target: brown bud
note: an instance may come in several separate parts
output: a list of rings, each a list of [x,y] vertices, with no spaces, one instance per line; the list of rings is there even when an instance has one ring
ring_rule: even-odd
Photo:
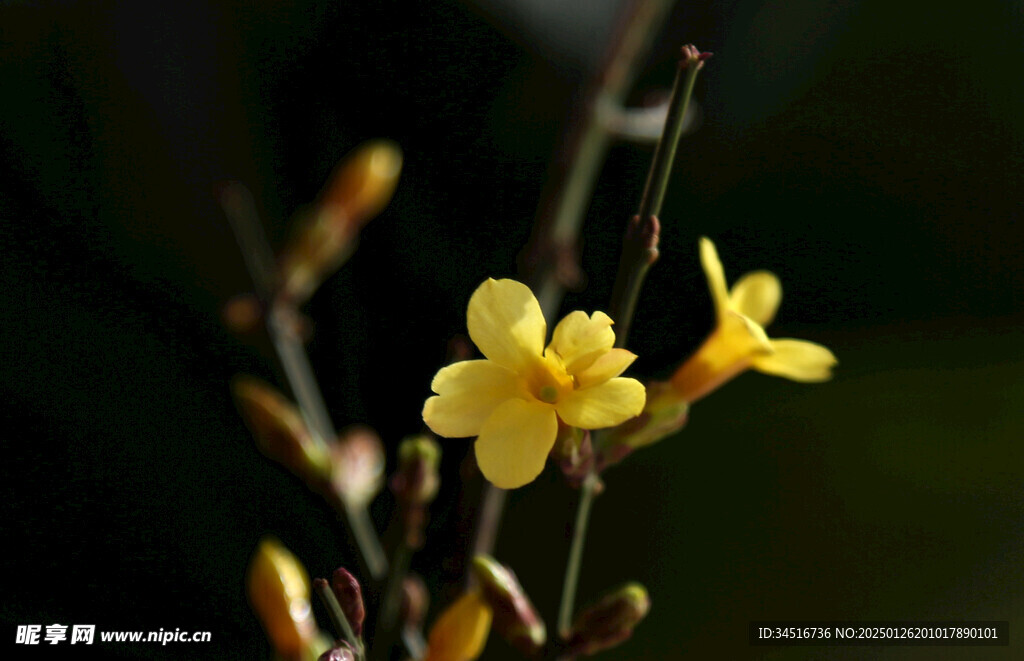
[[[386,461],[383,445],[377,433],[369,427],[357,425],[343,430],[336,441],[329,445],[330,458],[332,466],[331,479],[331,486],[333,493],[349,506],[363,507],[369,504],[382,488]]]
[[[332,575],[330,586],[356,637],[361,636],[365,615],[365,610],[359,581],[346,569],[338,567]]]
[[[695,66],[699,69],[703,67],[704,63],[714,55],[710,52],[701,52],[693,44],[688,44],[682,47],[682,58],[680,63],[680,67],[687,68],[691,66]]]
[[[560,423],[554,447],[551,452],[551,456],[562,471],[573,488],[579,488],[583,480],[594,466],[594,455],[590,431],[571,427]]]
[[[590,655],[615,646],[628,639],[632,634],[634,628],[646,615],[649,611],[651,603],[646,589],[640,583],[629,583],[616,590],[582,611],[575,620],[568,639],[567,648],[571,655]]]
[[[222,317],[226,326],[233,332],[240,334],[246,334],[254,331],[262,321],[264,312],[262,304],[254,294],[248,293],[234,296],[225,304],[222,313]]]
[[[513,571],[487,555],[478,555],[473,558],[472,565],[473,575],[479,583],[482,596],[493,612],[493,629],[510,644],[525,655],[532,656],[542,649],[546,641],[546,627],[535,608],[526,595]]]
[[[408,573],[403,580],[400,613],[400,619],[405,627],[417,629],[421,628],[429,608],[430,598],[429,592],[422,578],[418,574]]]
[[[328,481],[331,474],[331,460],[326,446],[308,430],[297,409],[279,393],[267,384],[255,378],[240,376],[233,381],[232,389],[241,412],[261,451],[268,457],[281,464],[312,486],[317,487]]]

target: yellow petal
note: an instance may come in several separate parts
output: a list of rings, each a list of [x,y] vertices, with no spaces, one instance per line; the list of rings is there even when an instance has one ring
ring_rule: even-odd
[[[518,372],[534,358],[542,355],[546,330],[546,324],[539,304],[527,285],[508,279],[497,280],[489,279],[478,287],[469,301],[467,315],[467,324],[470,337],[486,357],[502,366]]]
[[[556,405],[558,414],[568,425],[585,429],[597,429],[614,426],[639,415],[644,407],[646,397],[644,387],[639,381],[629,378],[614,378],[599,385],[574,391]]]
[[[499,405],[484,424],[475,445],[475,451],[478,464],[484,476],[496,486],[507,489],[515,488],[528,483],[539,475],[554,444],[557,433],[557,417],[553,408],[544,404],[517,399],[511,399]]]
[[[727,289],[723,266],[718,256],[717,251],[712,241],[706,237],[701,237],[699,246],[701,263],[706,276],[717,315],[720,319],[729,308],[729,297]]]
[[[755,369],[768,374],[780,376],[802,382],[819,382],[831,379],[831,368],[837,364],[837,360],[830,350],[818,344],[806,341],[793,339],[771,340],[774,353],[756,357],[752,364]]]
[[[425,661],[471,661],[480,655],[485,645],[492,621],[492,610],[483,600],[479,592],[475,590],[464,594],[444,611],[435,622],[430,631]]]
[[[575,375],[579,388],[588,388],[602,383],[620,375],[636,360],[637,356],[628,350],[619,348],[610,350],[594,362],[590,367]]]
[[[773,274],[767,271],[756,271],[745,275],[734,285],[730,293],[730,305],[733,310],[751,319],[761,326],[767,326],[773,319],[781,301],[781,285],[778,278]]]
[[[554,350],[562,360],[567,372],[573,374],[586,369],[614,346],[615,335],[611,327],[614,321],[606,314],[597,310],[590,318],[583,311],[574,311],[561,320],[555,328],[549,349]]]
[[[501,403],[515,396],[517,392],[517,376],[507,369],[493,362],[485,360],[473,360],[454,363],[441,369],[434,378],[430,388],[439,395],[426,400],[422,414],[425,423],[438,435],[448,437],[465,437],[478,435],[485,421]]]

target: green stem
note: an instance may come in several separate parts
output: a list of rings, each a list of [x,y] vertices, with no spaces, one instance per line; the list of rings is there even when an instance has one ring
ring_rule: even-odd
[[[591,508],[599,480],[596,474],[592,472],[586,476],[581,487],[579,501],[564,581],[557,626],[559,634],[562,638],[567,638],[571,630],[576,594]]]
[[[675,156],[685,123],[686,116],[697,76],[701,67],[700,62],[691,59],[681,62],[674,82],[664,130],[662,136],[657,145],[638,212],[642,220],[660,214],[667,189]]]
[[[393,554],[388,577],[381,600],[376,625],[374,629],[373,652],[376,657],[385,661],[390,658],[392,648],[397,637],[399,612],[401,604],[402,590],[402,585],[410,564],[413,553],[412,549],[403,538],[396,546]]]
[[[685,124],[685,120],[697,75],[703,63],[695,48],[689,46],[683,51],[686,58],[680,64],[674,83],[664,129],[655,151],[637,215],[629,225],[624,239],[622,255],[613,292],[610,315],[615,321],[616,347],[625,347],[643,282],[647,272],[658,256],[657,246],[660,223],[658,219],[669,183],[673,163]]]

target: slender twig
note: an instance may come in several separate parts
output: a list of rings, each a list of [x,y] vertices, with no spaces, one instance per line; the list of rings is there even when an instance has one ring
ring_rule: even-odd
[[[560,308],[567,284],[566,274],[576,272],[575,246],[593,188],[605,160],[611,141],[607,123],[601,120],[608,108],[620,108],[634,81],[652,40],[651,35],[663,21],[675,0],[634,0],[625,11],[619,29],[611,42],[603,65],[589,84],[581,103],[570,119],[571,130],[557,157],[539,208],[530,242],[524,251],[524,277],[536,295],[546,319],[554,318]],[[505,492],[489,483],[485,487],[472,546],[473,554],[493,552],[505,500]]]
[[[376,658],[385,661],[390,658],[391,649],[394,644],[398,627],[402,593],[402,585],[408,570],[413,554],[413,550],[404,538],[399,541],[394,550],[389,570],[388,577],[381,600],[373,636],[373,653]]]
[[[564,578],[562,596],[559,611],[557,625],[559,635],[563,638],[567,638],[570,632],[574,610],[574,606],[591,506],[600,480],[595,473],[591,472],[585,477],[580,490],[580,497],[566,571]]]
[[[260,222],[251,194],[241,183],[229,183],[222,190],[219,200],[232,227],[255,288],[256,294],[266,308],[266,327],[286,380],[309,430],[325,442],[337,437],[306,351],[291,322],[295,313],[276,300],[276,289],[279,281],[274,257]],[[337,509],[349,528],[366,569],[374,579],[382,579],[387,571],[387,559],[367,510],[342,503]]]
[[[401,639],[412,659],[419,660],[425,656],[426,652],[426,642],[421,632],[416,627],[406,626],[402,628]]]
[[[658,257],[657,247],[660,224],[658,220],[670,178],[671,170],[685,122],[685,118],[698,72],[710,54],[701,54],[691,44],[683,49],[684,58],[681,62],[675,79],[663,134],[657,145],[637,214],[627,229],[609,313],[616,323],[616,347],[625,347],[642,284],[649,268]]]
[[[329,583],[324,579],[318,578],[313,581],[315,591],[325,608],[337,634],[344,638],[356,653],[359,660],[364,659],[364,651],[361,641],[355,634],[353,629]]]

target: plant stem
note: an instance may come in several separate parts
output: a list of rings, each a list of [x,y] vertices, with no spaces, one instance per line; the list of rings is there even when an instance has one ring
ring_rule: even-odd
[[[641,202],[639,215],[628,225],[623,244],[623,250],[610,309],[611,316],[616,322],[616,347],[625,346],[642,282],[647,270],[658,257],[657,245],[660,228],[657,216],[660,212],[677,146],[682,133],[686,111],[691,97],[697,73],[705,56],[701,56],[693,46],[687,46],[674,83],[665,129],[657,146]],[[563,639],[568,637],[572,623],[574,604],[586,535],[592,504],[600,480],[592,469],[582,484],[580,498],[573,532],[558,618],[558,632]]]
[[[391,649],[395,642],[402,595],[402,585],[411,561],[413,550],[405,540],[403,536],[394,549],[388,577],[380,603],[373,638],[373,651],[375,656],[383,661],[390,659]]]
[[[574,526],[568,561],[563,584],[563,588],[558,617],[557,627],[560,637],[567,638],[571,629],[575,600],[587,530],[592,503],[600,480],[595,473],[591,472],[586,476],[580,490],[580,499]]]
[[[637,215],[629,224],[623,243],[623,250],[613,292],[610,315],[615,321],[616,347],[624,347],[630,330],[641,288],[648,269],[658,258],[658,236],[661,224],[658,219],[669,183],[671,172],[697,75],[707,55],[700,55],[693,46],[686,46],[674,83],[663,133],[656,147]]]

